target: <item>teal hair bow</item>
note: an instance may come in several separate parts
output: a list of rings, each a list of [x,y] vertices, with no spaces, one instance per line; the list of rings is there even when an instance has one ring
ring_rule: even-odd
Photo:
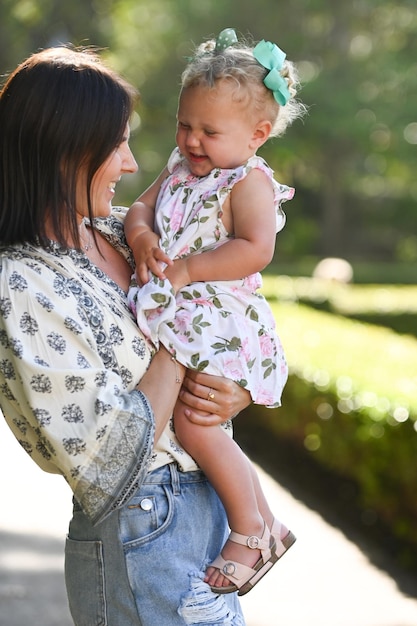
[[[228,47],[237,43],[238,41],[234,28],[226,28],[219,34],[216,40],[215,52],[220,52],[224,50]]]
[[[280,105],[285,106],[291,97],[286,79],[280,74],[286,55],[276,44],[262,40],[255,47],[253,51],[253,56],[263,67],[269,71],[264,80],[265,86],[272,91],[275,99]]]

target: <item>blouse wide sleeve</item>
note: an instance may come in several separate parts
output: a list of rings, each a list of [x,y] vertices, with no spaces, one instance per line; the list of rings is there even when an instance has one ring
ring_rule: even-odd
[[[149,356],[133,320],[126,314],[126,319],[110,306],[79,280],[35,260],[18,263],[0,256],[0,404],[7,422],[22,447],[44,471],[63,474],[72,489],[75,497],[88,517],[95,523],[102,521],[107,514],[128,499],[147,472],[153,449],[154,420],[151,408],[145,396],[133,389],[149,363]]]

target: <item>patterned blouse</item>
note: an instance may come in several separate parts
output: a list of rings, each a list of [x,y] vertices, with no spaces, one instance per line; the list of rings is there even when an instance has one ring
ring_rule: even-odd
[[[44,471],[63,474],[86,514],[96,523],[128,499],[149,470],[180,457],[185,469],[195,469],[195,464],[177,444],[170,424],[157,448],[153,449],[154,421],[151,408],[145,396],[134,389],[149,364],[152,352],[139,330],[127,305],[125,292],[83,254],[73,249],[64,250],[54,241],[48,250],[27,244],[0,249],[0,407],[9,426],[24,449]],[[96,220],[96,227],[132,265],[132,257],[124,239],[123,224],[126,209],[114,208],[111,217]]]

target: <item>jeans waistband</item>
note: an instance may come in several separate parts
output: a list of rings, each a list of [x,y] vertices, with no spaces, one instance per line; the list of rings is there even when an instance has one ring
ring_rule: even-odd
[[[204,482],[208,480],[201,470],[184,472],[180,470],[178,465],[176,462],[172,462],[152,471],[147,474],[143,482],[145,484],[172,484],[174,488],[181,483],[187,483]]]

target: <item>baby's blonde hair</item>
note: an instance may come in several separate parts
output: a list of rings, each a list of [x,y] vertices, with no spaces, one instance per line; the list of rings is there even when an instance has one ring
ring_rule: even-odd
[[[219,80],[233,81],[236,85],[235,98],[240,101],[246,99],[253,107],[254,112],[266,117],[272,124],[271,138],[283,135],[287,128],[294,120],[303,116],[307,109],[302,103],[295,99],[299,86],[298,73],[294,64],[288,60],[284,61],[280,74],[287,82],[290,98],[285,106],[280,106],[275,99],[271,90],[266,87],[263,81],[268,72],[255,58],[253,54],[254,47],[242,42],[237,43],[218,51],[215,40],[208,40],[198,46],[193,57],[189,62],[182,75],[182,89],[198,85],[210,88],[214,88]]]

